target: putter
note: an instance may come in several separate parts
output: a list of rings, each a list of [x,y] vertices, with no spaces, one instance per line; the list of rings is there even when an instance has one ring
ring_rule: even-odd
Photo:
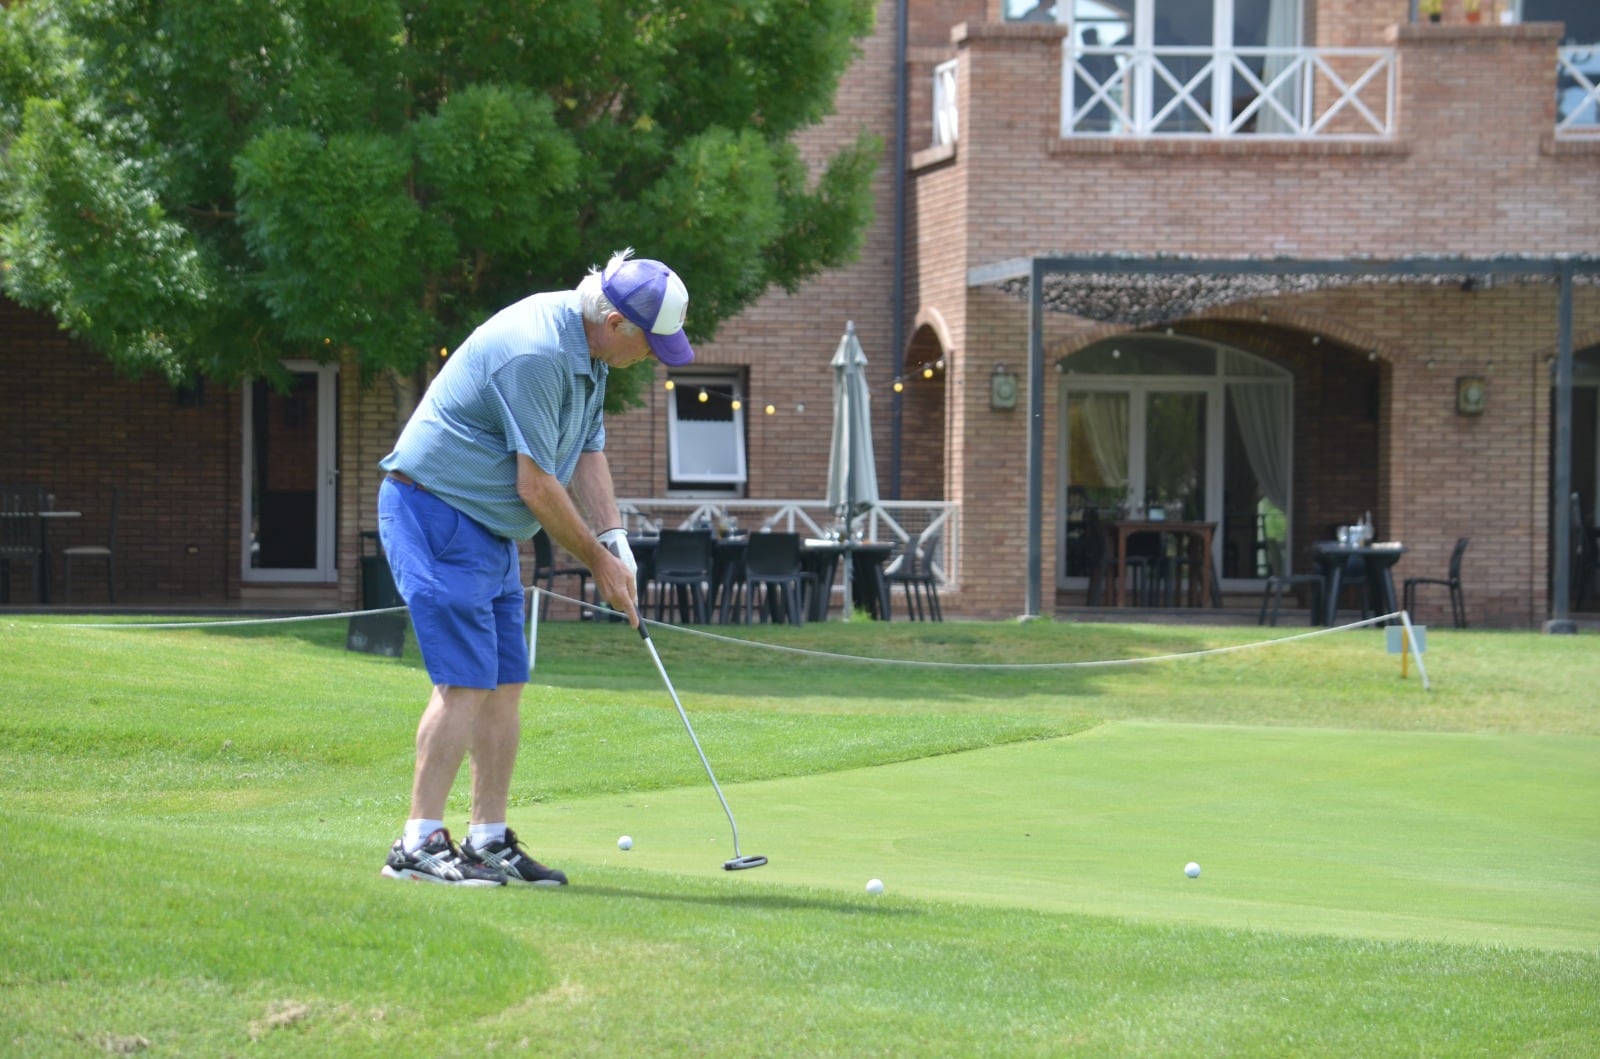
[[[725,871],[736,871],[759,867],[769,862],[764,855],[741,855],[738,831],[734,816],[712,770],[650,636],[645,623],[642,618],[639,625],[639,632],[679,714],[727,817],[731,829],[735,856],[722,864]]]

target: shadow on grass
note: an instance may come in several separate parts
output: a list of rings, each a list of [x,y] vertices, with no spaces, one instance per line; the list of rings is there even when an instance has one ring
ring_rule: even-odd
[[[925,914],[922,910],[902,905],[874,904],[837,898],[810,897],[788,894],[721,894],[664,892],[611,885],[585,885],[567,890],[571,897],[619,898],[690,905],[777,912],[818,911],[839,915],[920,916]]]

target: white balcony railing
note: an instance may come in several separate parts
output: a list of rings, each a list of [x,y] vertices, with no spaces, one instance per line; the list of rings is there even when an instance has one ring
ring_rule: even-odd
[[[1557,81],[1557,117],[1556,134],[1558,138],[1588,138],[1600,136],[1600,44],[1563,47],[1558,50]]]
[[[957,95],[957,76],[958,60],[950,60],[935,66],[933,88],[933,146],[948,146],[956,143],[959,131],[959,119]]]
[[[1067,57],[1063,80],[1062,136],[1203,136],[1214,137],[1267,136],[1298,139],[1381,139],[1393,135],[1396,66],[1393,48],[1237,48],[1226,50],[1186,47],[1144,49],[1114,46],[1078,49]]]

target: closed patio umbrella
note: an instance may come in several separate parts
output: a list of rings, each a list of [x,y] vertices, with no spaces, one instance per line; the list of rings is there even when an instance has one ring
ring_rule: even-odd
[[[832,359],[834,416],[829,468],[827,503],[844,520],[848,537],[851,519],[878,504],[879,496],[872,440],[870,398],[865,377],[866,359],[852,322],[847,322],[846,330]],[[848,548],[845,553],[844,584],[846,615],[852,611],[852,554]]]

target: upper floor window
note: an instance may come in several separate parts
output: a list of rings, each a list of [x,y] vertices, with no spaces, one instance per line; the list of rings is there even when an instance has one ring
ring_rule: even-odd
[[[669,492],[675,495],[742,496],[748,478],[745,445],[744,386],[740,373],[675,370],[669,374],[668,424]]]

